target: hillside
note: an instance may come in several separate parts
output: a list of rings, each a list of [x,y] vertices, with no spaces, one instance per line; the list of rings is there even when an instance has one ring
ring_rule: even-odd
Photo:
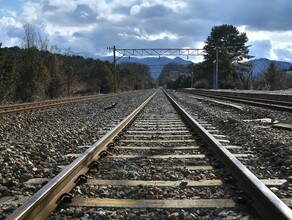
[[[256,59],[248,61],[248,63],[251,63],[254,67],[253,71],[253,75],[256,76],[260,74],[266,70],[271,63],[275,63],[278,68],[283,71],[287,71],[292,65],[292,63],[280,61],[271,60],[264,58],[258,58],[260,59]]]

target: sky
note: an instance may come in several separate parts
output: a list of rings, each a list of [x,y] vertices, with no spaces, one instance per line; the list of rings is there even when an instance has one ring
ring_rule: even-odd
[[[196,48],[200,49],[204,47],[204,42],[210,34],[212,27],[224,24],[236,26],[240,32],[245,32],[249,40],[246,45],[250,45],[250,55],[260,58],[292,62],[292,0],[0,0],[0,42],[3,47],[21,46],[24,33],[23,24],[28,21],[42,37],[48,40],[50,46],[55,45],[62,50],[69,48],[75,53],[88,53],[96,55],[108,55],[112,52],[106,48],[114,46],[118,48]],[[198,56],[191,59],[195,61],[201,61],[204,57]]]

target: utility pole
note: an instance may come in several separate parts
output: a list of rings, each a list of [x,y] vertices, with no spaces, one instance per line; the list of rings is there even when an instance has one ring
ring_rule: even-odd
[[[193,63],[192,61],[191,68],[191,89],[193,86],[194,72],[193,69]]]
[[[218,46],[216,46],[216,64],[215,79],[215,89],[218,89]]]
[[[215,75],[216,69],[215,71],[216,60],[214,60],[213,63],[212,79],[213,86],[211,87],[214,89],[216,89],[216,76],[215,78],[216,73]]]
[[[116,86],[117,88],[116,82],[117,84],[116,79],[116,48],[117,47],[113,46],[113,52],[114,66],[114,93],[118,92],[117,91],[117,89]]]
[[[116,83],[117,85],[116,72],[116,60],[117,62],[116,55],[116,47],[114,46],[112,47],[107,47],[107,49],[112,50],[113,50],[113,57],[114,71],[113,69],[114,83],[113,81],[114,85],[114,93],[118,92],[117,91],[117,87]]]

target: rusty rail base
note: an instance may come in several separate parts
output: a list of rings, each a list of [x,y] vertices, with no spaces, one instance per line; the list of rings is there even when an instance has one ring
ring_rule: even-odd
[[[244,190],[252,199],[252,204],[264,220],[265,219],[292,219],[292,210],[282,201],[266,186],[249,170],[231,153],[217,140],[205,129],[173,99],[165,92],[169,100],[170,100],[174,107],[194,130],[196,130],[206,143],[211,147],[214,152],[218,157],[226,166],[234,176],[236,178],[238,186]]]

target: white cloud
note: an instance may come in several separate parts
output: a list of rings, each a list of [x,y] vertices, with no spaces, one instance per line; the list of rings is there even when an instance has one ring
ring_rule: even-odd
[[[0,24],[2,27],[9,26],[16,26],[17,22],[16,21],[13,17],[3,17],[1,18],[0,19]]]
[[[203,48],[204,42],[210,33],[213,26],[224,24],[231,24],[238,27],[241,32],[246,32],[250,43],[254,45],[250,49],[253,55],[277,59],[288,59],[292,60],[289,56],[291,51],[292,32],[291,25],[292,13],[286,13],[292,10],[292,4],[285,0],[258,0],[252,3],[253,7],[249,7],[252,0],[239,0],[235,3],[231,0],[212,1],[192,0],[129,0],[125,1],[119,0],[30,0],[22,1],[18,0],[11,5],[0,9],[0,42],[12,42],[17,42],[16,38],[21,36],[20,32],[24,19],[37,27],[45,27],[39,29],[49,39],[51,44],[62,48],[71,46],[72,50],[80,50],[94,53],[113,44],[122,47],[153,48],[157,47],[170,48],[182,48],[186,47],[193,48]],[[22,16],[15,15],[20,11]],[[14,7],[19,4],[19,8]]]
[[[0,24],[1,28],[0,35],[0,43],[3,43],[3,46],[9,47],[13,46],[18,45],[22,36],[20,30],[22,27],[22,23],[19,22],[14,19],[16,18],[10,17],[3,17],[1,18],[0,19]]]
[[[77,32],[82,32],[87,33],[92,31],[96,28],[94,24],[93,25],[89,25],[81,27],[67,27],[55,25],[48,24],[45,29],[45,30],[49,35],[53,35],[57,33],[59,35],[69,37],[67,38],[73,37],[73,34]]]
[[[121,37],[129,38],[130,39],[134,39],[134,38],[139,40],[152,41],[162,40],[164,39],[175,40],[179,39],[179,36],[176,34],[168,32],[160,32],[153,34],[149,34],[141,27],[136,27],[132,29],[134,30],[130,30],[130,28],[128,28],[128,32],[124,32],[117,34]]]
[[[126,19],[127,17],[125,15],[119,14],[106,14],[108,15],[103,14],[103,18],[109,21],[114,23],[115,22],[120,22]]]
[[[186,8],[187,8],[188,4],[186,2],[177,0],[167,1],[163,0],[165,1],[162,0],[161,3],[163,5],[167,7],[168,8],[169,8],[174,12],[178,12]]]
[[[254,56],[256,58],[263,58],[261,57],[271,58],[273,57],[272,50],[272,42],[269,40],[256,40],[254,41],[250,41],[249,44],[252,45],[249,49],[250,51],[250,55]]]
[[[138,14],[141,9],[141,6],[139,5],[134,5],[130,10],[130,14],[133,16],[137,14]]]
[[[142,0],[140,4],[137,4],[131,7],[130,12],[131,15],[137,15],[142,9],[147,8],[148,8],[159,5],[163,6],[166,8],[170,9],[174,13],[186,8],[188,4],[186,2],[177,0],[167,0],[169,1],[161,0]]]
[[[17,12],[15,10],[11,10],[7,9],[8,10],[4,9],[0,9],[0,13],[4,14],[4,16],[8,16],[16,18],[15,17],[17,16]]]
[[[25,2],[23,7],[23,11],[22,15],[24,20],[28,22],[32,23],[37,20],[38,20],[39,16],[38,11],[39,13],[39,4],[30,2],[30,1],[26,2]]]
[[[70,11],[74,10],[74,9],[76,6],[76,1],[68,0],[46,0],[43,2],[39,4],[45,5],[51,7],[53,7],[58,10],[65,11]]]
[[[291,43],[292,35],[292,31],[259,31],[251,30],[246,26],[242,26],[238,28],[241,32],[246,32],[250,44],[251,42],[252,46],[249,50],[253,53],[251,54],[256,56],[256,58],[265,57],[269,59],[277,60],[278,59],[292,62],[292,57],[285,56],[282,54],[287,54],[292,53],[292,41]]]

